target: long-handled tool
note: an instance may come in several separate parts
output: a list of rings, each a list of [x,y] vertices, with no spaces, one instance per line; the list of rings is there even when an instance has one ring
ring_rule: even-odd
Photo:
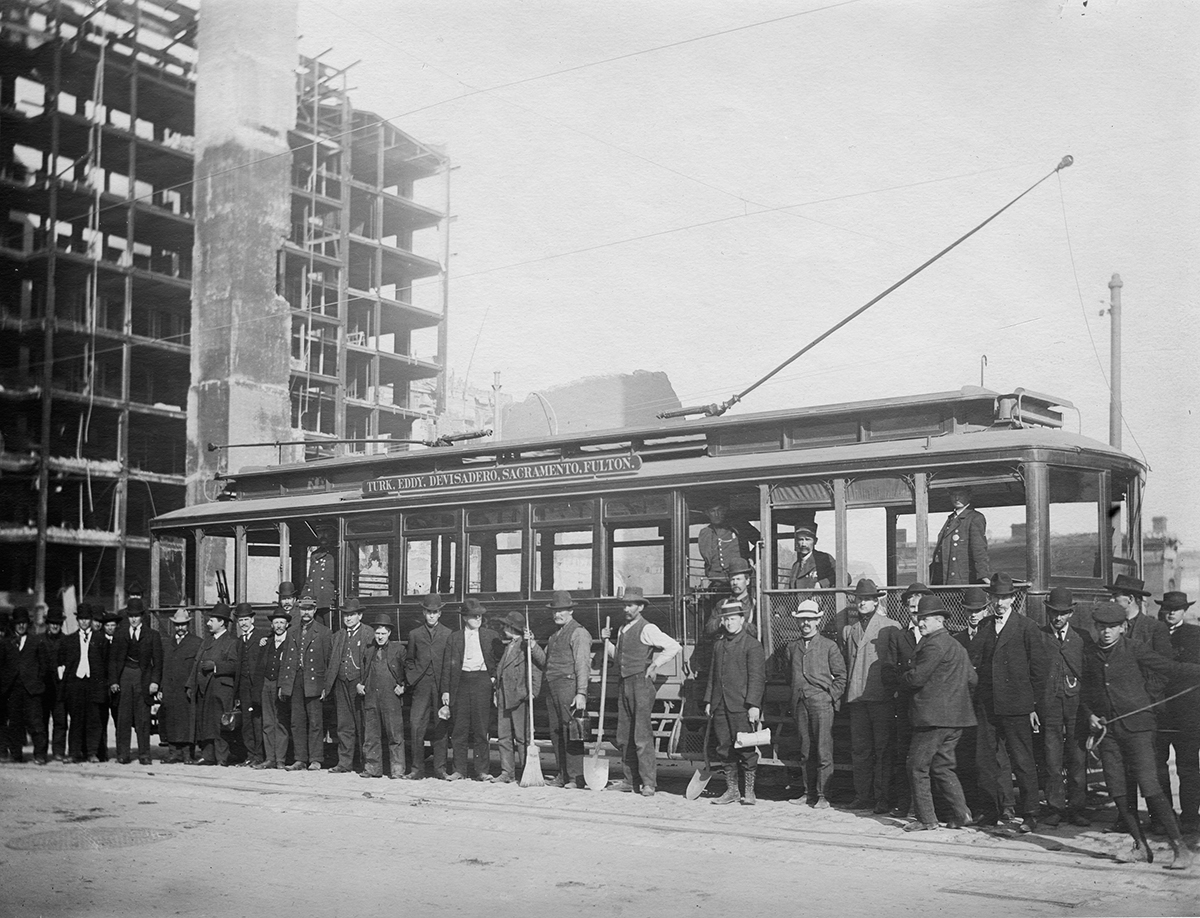
[[[608,661],[607,638],[604,643],[602,663],[600,705],[598,720],[596,741],[591,756],[584,761],[584,774],[586,785],[593,790],[602,790],[608,785],[610,766],[609,760],[600,756],[603,738],[606,700]],[[605,632],[610,629],[611,618],[605,618]]]
[[[710,715],[706,720],[703,743],[704,757],[703,768],[695,771],[685,791],[685,799],[692,800],[699,798],[707,786],[713,775],[709,754],[709,744],[712,720]]]
[[[520,787],[539,787],[545,784],[540,763],[540,751],[534,740],[534,707],[532,671],[533,665],[531,643],[530,639],[526,637],[528,708],[529,713],[528,738],[524,767],[519,783]]]

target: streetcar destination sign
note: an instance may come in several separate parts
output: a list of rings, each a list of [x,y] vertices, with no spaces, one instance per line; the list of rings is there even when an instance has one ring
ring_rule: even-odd
[[[612,457],[582,458],[555,461],[496,466],[385,477],[364,481],[362,485],[363,496],[404,493],[436,489],[500,484],[603,477],[636,472],[641,468],[641,458],[636,456],[616,456]]]

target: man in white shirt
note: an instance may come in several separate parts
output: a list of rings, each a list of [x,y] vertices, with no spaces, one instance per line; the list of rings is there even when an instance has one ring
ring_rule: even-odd
[[[607,628],[602,631],[607,656],[615,661],[618,675],[618,719],[616,745],[621,749],[624,777],[613,789],[627,792],[639,791],[644,796],[653,796],[656,791],[656,745],[652,730],[651,717],[656,695],[655,680],[660,669],[681,652],[681,645],[644,617],[648,604],[641,587],[627,587],[624,594],[624,610],[626,622],[619,631],[615,646],[608,641],[610,633]]]
[[[474,780],[491,782],[488,728],[490,719],[499,637],[493,630],[481,627],[486,609],[480,601],[469,597],[460,610],[462,629],[451,635],[448,647],[450,673],[448,702],[453,720],[452,735],[454,771],[446,777],[455,781],[472,775],[467,763],[468,745],[472,749],[474,758]]]

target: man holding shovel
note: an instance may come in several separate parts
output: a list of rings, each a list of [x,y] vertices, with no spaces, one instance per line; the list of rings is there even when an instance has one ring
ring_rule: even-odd
[[[660,669],[681,651],[681,645],[643,617],[648,604],[640,587],[628,587],[624,594],[625,625],[620,628],[615,646],[608,641],[610,635],[608,627],[602,631],[606,654],[617,666],[619,678],[617,744],[622,752],[624,780],[611,788],[623,792],[639,792],[644,796],[653,796],[656,791],[656,747],[652,730],[651,716],[656,694],[655,679]]]

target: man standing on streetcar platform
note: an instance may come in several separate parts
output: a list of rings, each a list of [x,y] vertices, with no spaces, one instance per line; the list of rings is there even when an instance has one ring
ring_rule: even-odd
[[[765,688],[765,653],[761,643],[744,630],[745,616],[740,602],[728,598],[721,605],[722,634],[716,642],[705,697],[705,715],[710,718],[717,741],[716,752],[722,763],[727,784],[724,794],[711,802],[720,806],[738,802],[754,806],[756,770],[759,758],[757,747],[735,748],[737,733],[754,731],[760,720],[762,699]],[[739,770],[744,781],[744,794],[739,793]]]
[[[709,520],[709,525],[700,530],[697,539],[698,547],[704,566],[705,589],[722,591],[728,588],[730,566],[737,558],[749,562],[753,555],[754,547],[761,538],[761,533],[747,522],[737,523],[730,518],[728,502],[718,499],[709,502],[709,506],[704,511]]]
[[[656,770],[657,749],[653,734],[651,717],[656,695],[655,680],[660,669],[682,651],[681,645],[642,616],[648,604],[640,587],[627,587],[623,596],[626,622],[619,630],[615,646],[609,642],[610,628],[602,631],[607,656],[614,660],[619,676],[617,743],[622,752],[624,781],[612,789],[639,792],[644,796],[654,796],[657,787]]]
[[[950,497],[954,510],[946,521],[938,537],[930,568],[930,582],[935,585],[963,585],[987,581],[991,574],[986,533],[986,517],[969,505],[972,497],[969,488],[958,486],[950,490]]]
[[[1081,703],[1091,731],[1098,735],[1105,730],[1098,749],[1108,790],[1125,825],[1135,841],[1127,860],[1151,861],[1153,856],[1136,817],[1127,802],[1141,789],[1151,813],[1164,828],[1175,857],[1167,869],[1185,869],[1193,863],[1193,855],[1182,838],[1179,824],[1158,780],[1154,749],[1155,699],[1161,697],[1164,685],[1172,678],[1195,685],[1200,679],[1200,664],[1177,663],[1158,654],[1144,644],[1125,637],[1129,626],[1125,610],[1114,603],[1104,602],[1094,606],[1093,617],[1098,636],[1096,642],[1089,644],[1084,653]],[[1127,772],[1133,772],[1134,783],[1127,780]]]
[[[832,555],[816,550],[817,534],[817,523],[811,519],[806,519],[796,526],[794,537],[796,559],[791,568],[788,580],[788,589],[832,588],[836,581],[836,564]]]

